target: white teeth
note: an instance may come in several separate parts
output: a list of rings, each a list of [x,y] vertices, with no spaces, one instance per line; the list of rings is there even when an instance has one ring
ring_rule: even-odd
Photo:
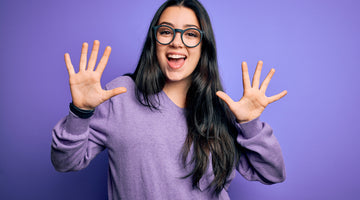
[[[184,55],[174,54],[170,54],[166,57],[174,59],[186,58],[185,57]]]

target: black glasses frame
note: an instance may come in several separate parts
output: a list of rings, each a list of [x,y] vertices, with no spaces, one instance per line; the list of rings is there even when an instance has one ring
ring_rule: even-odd
[[[181,29],[175,29],[167,25],[159,25],[157,26],[153,26],[154,33],[156,41],[161,44],[163,45],[167,45],[171,43],[175,39],[177,31],[181,33],[181,38],[182,42],[186,47],[193,48],[197,46],[201,43],[203,36],[203,31],[196,28]],[[200,39],[199,41],[196,45],[192,46],[190,46],[186,45],[183,39],[183,33],[189,30],[194,30],[199,31],[200,35]],[[174,32],[173,37],[170,42],[166,43],[162,43],[158,40],[157,35],[157,30],[161,27],[165,27],[169,28]]]

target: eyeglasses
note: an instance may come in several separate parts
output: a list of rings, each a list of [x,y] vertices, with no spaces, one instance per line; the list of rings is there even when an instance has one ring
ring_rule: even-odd
[[[183,43],[186,47],[192,48],[198,46],[200,43],[202,39],[203,35],[203,31],[200,30],[196,28],[189,28],[184,30],[180,29],[175,29],[169,26],[165,25],[159,25],[153,27],[155,35],[155,38],[157,42],[163,45],[167,45],[171,43],[175,38],[176,34],[176,32],[180,32],[181,34],[181,39]]]

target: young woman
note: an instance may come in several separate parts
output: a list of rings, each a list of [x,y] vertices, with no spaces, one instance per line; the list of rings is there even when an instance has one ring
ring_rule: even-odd
[[[275,70],[271,70],[261,85],[259,84],[262,62],[258,62],[253,80],[251,85],[246,63],[242,63],[244,94],[240,101],[235,102],[223,92],[219,78],[214,35],[207,12],[197,0],[168,0],[158,9],[151,23],[137,68],[133,74],[116,78],[102,90],[100,79],[109,57],[112,48],[106,47],[104,54],[95,69],[99,45],[99,41],[94,41],[93,48],[87,64],[88,43],[83,44],[78,74],[74,69],[68,54],[65,54],[65,60],[70,79],[70,87],[73,101],[70,105],[70,113],[56,125],[53,131],[52,154],[52,163],[58,171],[73,171],[85,168],[96,155],[106,148],[108,148],[109,162],[108,199],[228,199],[227,189],[235,174],[235,169],[248,180],[256,180],[268,185],[283,181],[285,177],[284,164],[280,147],[269,125],[260,121],[259,117],[267,105],[285,96],[286,91],[271,97],[265,97],[265,91]]]

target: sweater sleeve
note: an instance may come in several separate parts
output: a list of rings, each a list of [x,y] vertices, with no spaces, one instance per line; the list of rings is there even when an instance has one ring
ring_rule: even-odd
[[[272,184],[282,182],[284,181],[286,176],[285,171],[285,167],[283,158],[280,146],[277,140],[273,134],[273,132],[270,126],[257,118],[249,122],[240,124],[236,122],[236,125],[239,131],[237,138],[237,142],[241,145],[240,157],[237,165],[237,169],[242,176],[248,180],[257,181],[266,184]]]
[[[51,160],[53,165],[57,171],[63,172],[80,170],[88,166],[91,160],[98,154],[105,149],[106,139],[106,127],[108,116],[108,110],[109,102],[107,101],[97,107],[93,116],[87,119],[80,118],[70,111],[68,115],[57,123],[53,129],[52,133]]]

